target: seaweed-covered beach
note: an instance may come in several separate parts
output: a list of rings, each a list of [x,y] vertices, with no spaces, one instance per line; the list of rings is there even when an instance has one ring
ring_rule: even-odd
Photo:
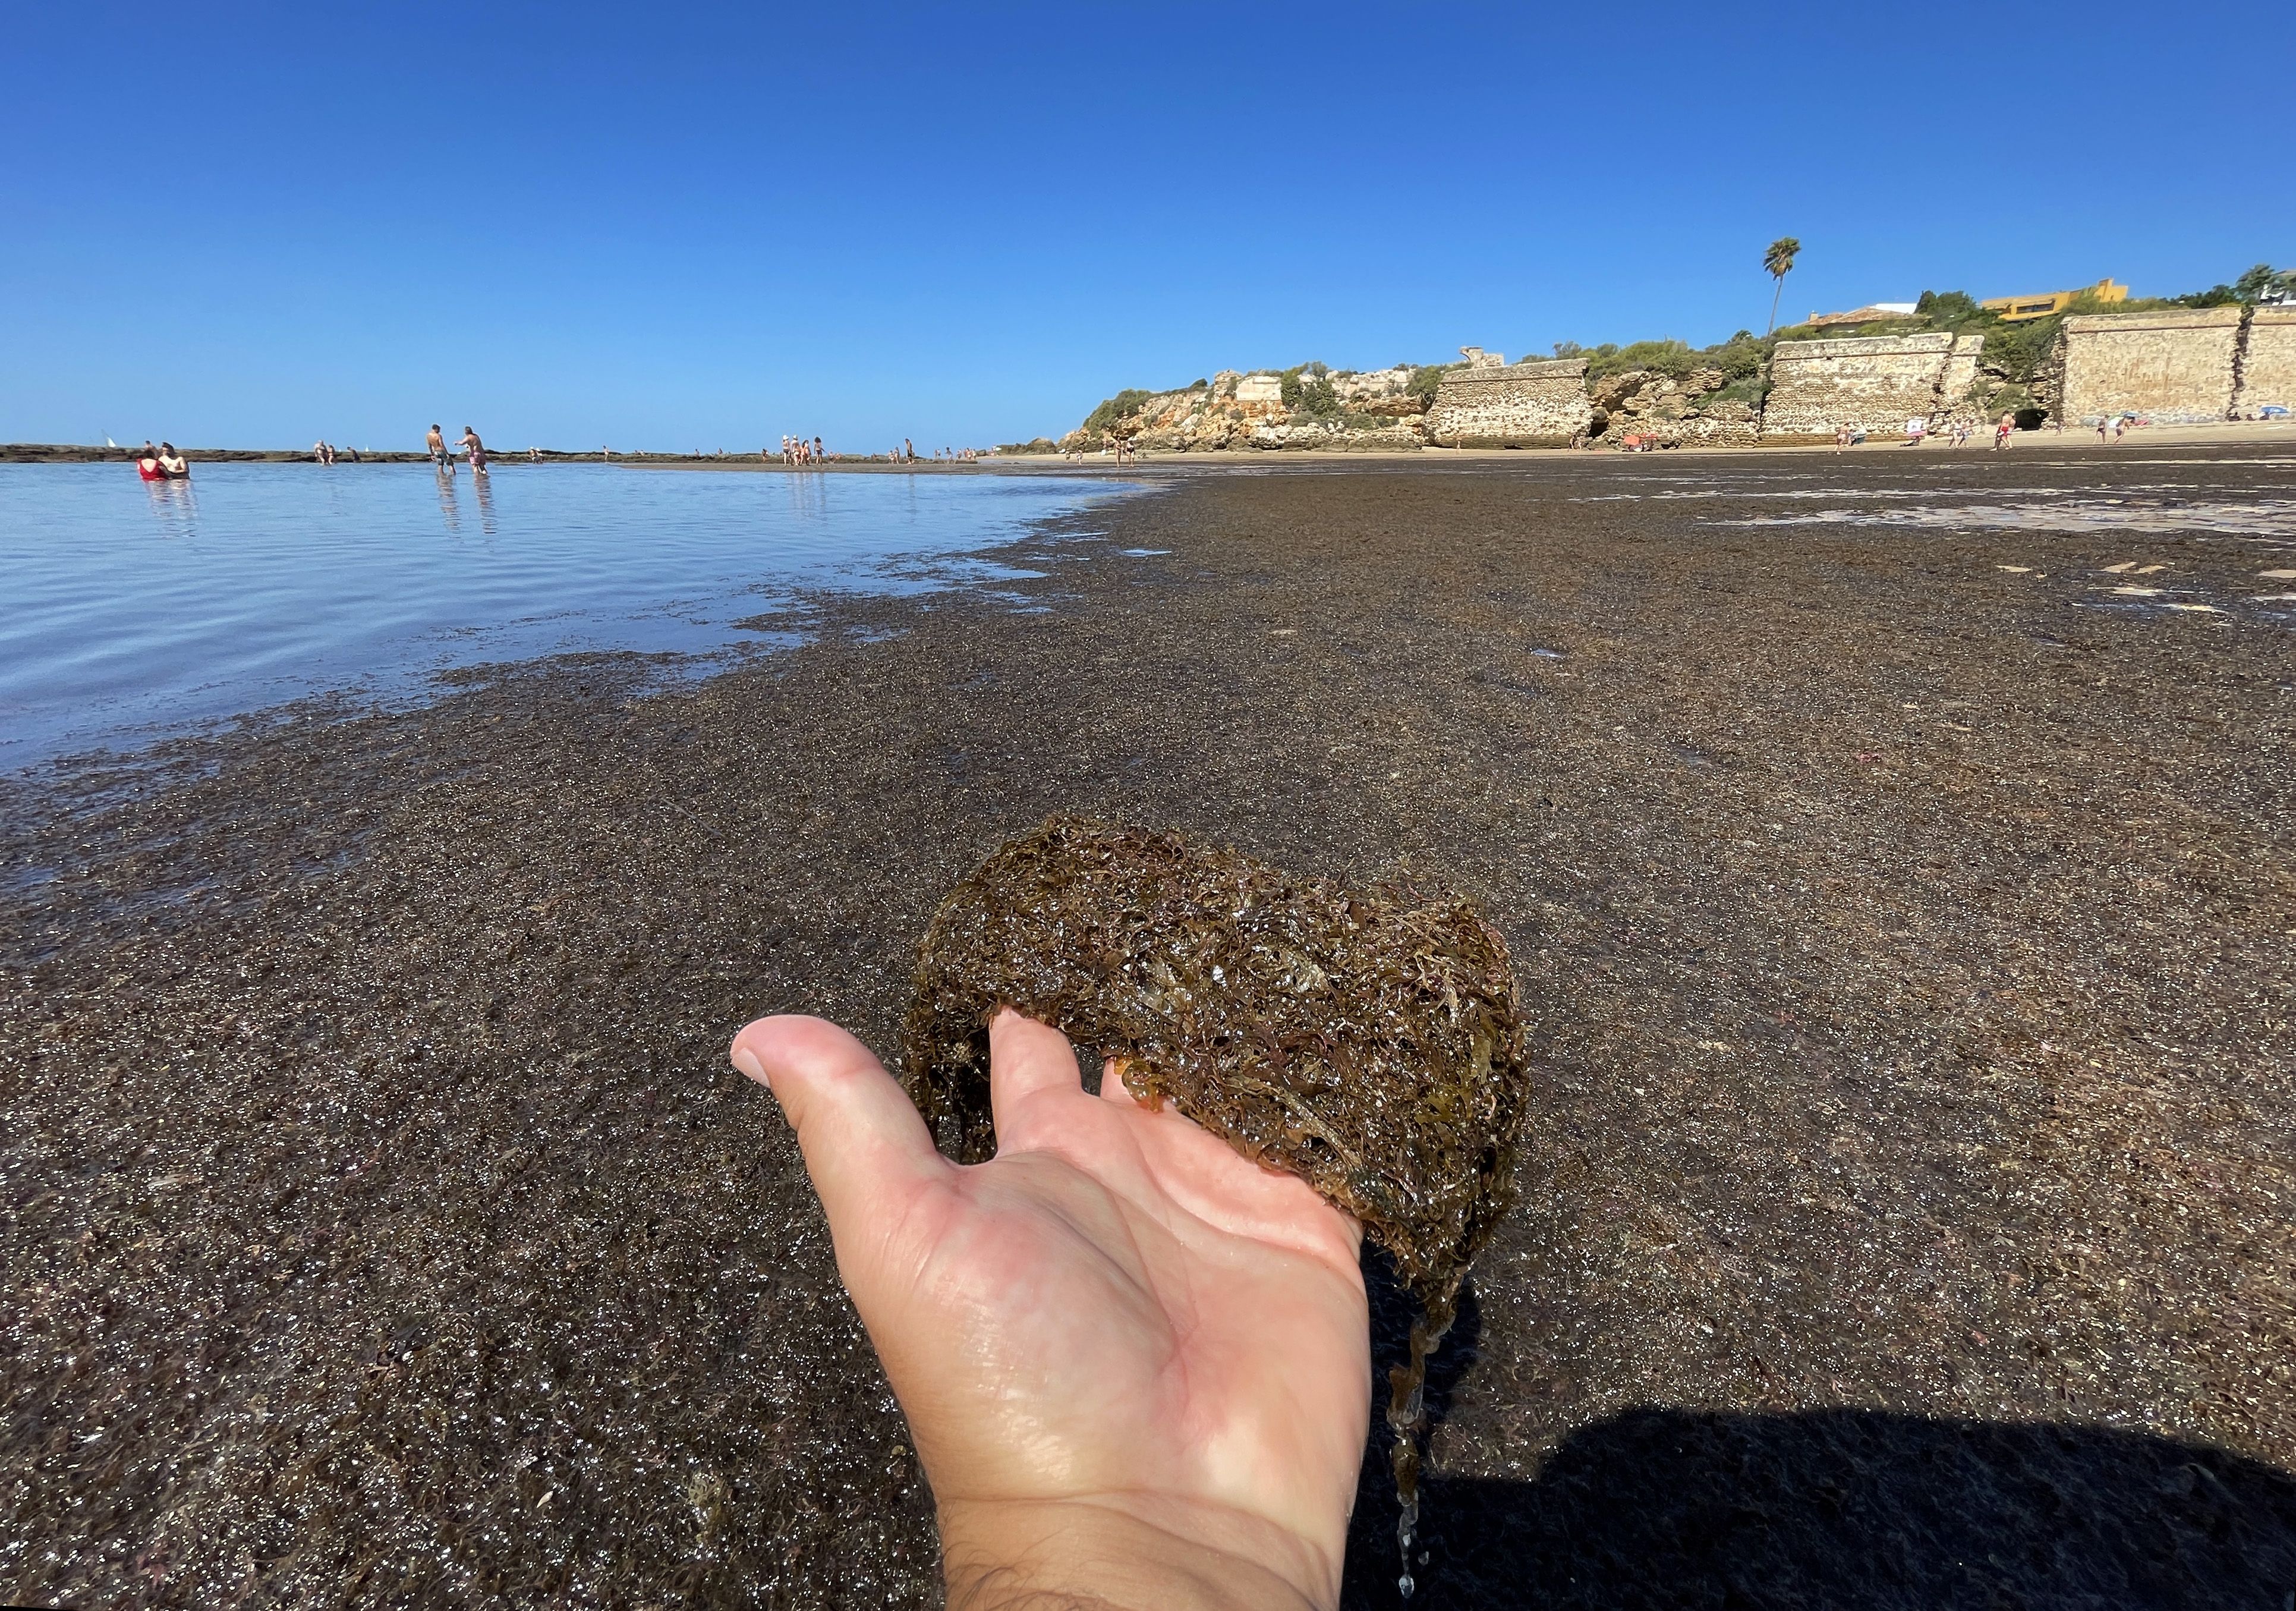
[[[784,622],[812,640],[703,682],[665,685],[636,657],[556,661],[470,678],[421,711],[348,717],[332,709],[9,784],[0,797],[0,1598],[31,1604],[887,1606],[939,1600],[931,1506],[772,1099],[725,1065],[731,1032],[764,1010],[825,1014],[891,1056],[932,906],[993,845],[1058,810],[1187,832],[1287,867],[1354,881],[1422,868],[1472,898],[1513,949],[1538,1076],[1518,1205],[1479,1263],[1433,1378],[1419,1606],[2280,1606],[2296,1585],[2296,453],[2131,445],[2122,450],[1510,459],[1190,472],[1047,526],[1014,550],[1042,579],[920,598],[829,597]],[[1350,1549],[1349,1604],[1394,1603],[1393,1500],[1371,1448]],[[1379,1346],[1398,1348],[1405,1305],[1380,1283]]]

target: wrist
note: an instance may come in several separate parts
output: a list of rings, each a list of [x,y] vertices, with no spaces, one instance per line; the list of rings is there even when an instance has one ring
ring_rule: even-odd
[[[958,1501],[939,1507],[949,1611],[1326,1611],[1337,1603],[1343,1539],[1326,1550],[1262,1518],[1223,1508],[1126,1494],[1042,1500]]]

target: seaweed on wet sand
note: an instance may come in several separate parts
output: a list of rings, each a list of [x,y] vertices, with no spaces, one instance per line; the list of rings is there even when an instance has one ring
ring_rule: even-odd
[[[1152,1107],[1168,1102],[1263,1166],[1295,1174],[1362,1222],[1424,1311],[1413,1327],[1410,1362],[1391,1373],[1389,1408],[1406,1559],[1414,1516],[1425,1358],[1451,1322],[1460,1280],[1513,1202],[1514,1162],[1527,1109],[1529,1072],[1505,941],[1460,898],[1401,880],[1363,891],[1289,875],[1235,851],[1195,845],[1181,836],[1058,815],[996,851],[943,900],[921,945],[915,999],[903,1037],[905,1085],[944,1146],[966,1163],[993,1155],[987,1023],[1005,1005],[1047,1023],[1109,1059],[1134,1096]]]

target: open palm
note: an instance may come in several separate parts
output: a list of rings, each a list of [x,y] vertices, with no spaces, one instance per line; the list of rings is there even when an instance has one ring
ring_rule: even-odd
[[[791,1121],[832,1229],[840,1270],[904,1408],[939,1508],[952,1604],[992,1605],[1048,1591],[1089,1593],[1108,1603],[1331,1605],[1337,1599],[1347,1516],[1367,1426],[1370,1375],[1358,1228],[1297,1179],[1262,1171],[1175,1111],[1149,1112],[1109,1077],[1099,1097],[1083,1091],[1070,1046],[1059,1032],[1006,1011],[991,1026],[991,1096],[998,1152],[988,1163],[960,1167],[939,1155],[918,1113],[873,1055],[843,1030],[818,1019],[776,1016],[749,1024],[734,1043],[736,1065],[769,1083]]]

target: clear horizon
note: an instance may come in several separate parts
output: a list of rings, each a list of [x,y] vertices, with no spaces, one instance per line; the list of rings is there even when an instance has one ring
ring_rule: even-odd
[[[1152,29],[1103,13],[1019,6],[960,19],[910,8],[783,25],[723,10],[635,25],[624,11],[578,6],[443,12],[430,28],[258,7],[190,29],[156,9],[20,16],[0,70],[0,127],[14,157],[0,182],[13,249],[0,258],[0,441],[133,442],[148,435],[200,447],[414,448],[433,419],[501,448],[753,451],[788,431],[865,453],[912,438],[920,451],[1059,434],[1119,388],[1178,386],[1222,368],[1440,361],[1468,342],[1510,355],[1671,335],[1702,345],[1767,321],[1761,248],[1781,234],[1804,242],[1779,318],[1939,291],[2018,295],[2116,278],[2141,295],[2177,294],[2296,258],[2296,177],[2243,142],[2284,95],[2296,21],[2251,8],[2180,12],[2174,27],[2100,15],[2067,29],[1887,24],[1900,13],[1775,11],[1757,23],[1674,7],[1554,21],[1491,7],[1424,15],[1359,6],[1164,10]]]

